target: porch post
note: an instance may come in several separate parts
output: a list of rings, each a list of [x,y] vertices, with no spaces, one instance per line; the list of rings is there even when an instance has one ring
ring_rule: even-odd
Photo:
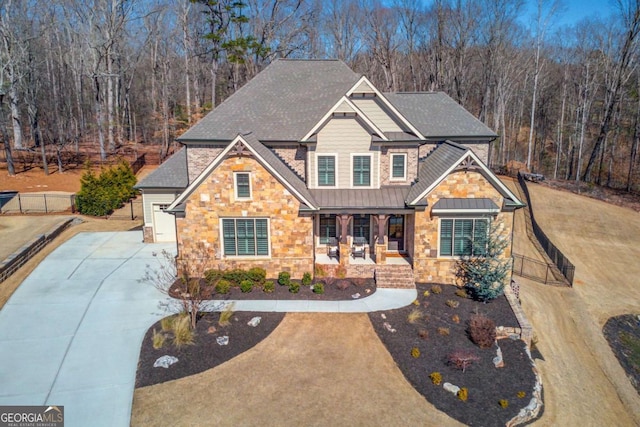
[[[350,252],[350,248],[348,244],[348,226],[351,219],[351,215],[345,214],[338,215],[340,223],[340,240],[339,245],[340,251],[340,255],[339,259],[340,265],[347,266],[349,263]]]
[[[382,214],[375,216],[377,223],[378,229],[377,238],[375,246],[375,254],[376,264],[385,264],[386,260],[386,246],[385,242],[386,226],[389,215]]]

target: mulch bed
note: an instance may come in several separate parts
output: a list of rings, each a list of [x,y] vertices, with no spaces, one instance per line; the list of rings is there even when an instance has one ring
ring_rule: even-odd
[[[603,327],[603,332],[611,348],[632,384],[640,394],[640,315],[634,315],[628,314],[610,318]]]
[[[495,345],[489,349],[480,349],[468,338],[466,330],[470,316],[476,313],[483,314],[495,321],[497,326],[518,326],[517,321],[504,295],[485,304],[455,295],[456,287],[449,285],[441,285],[442,292],[438,294],[431,292],[425,297],[424,292],[432,289],[432,285],[417,284],[419,306],[413,305],[396,310],[368,313],[375,330],[405,376],[415,389],[437,408],[463,423],[478,426],[503,426],[530,402],[535,381],[531,359],[527,356],[524,343],[519,340],[503,339],[499,341],[505,366],[497,369],[492,362],[497,353]],[[447,364],[448,354],[458,350],[470,351],[480,358],[463,372]],[[442,386],[446,382],[468,389],[468,400],[463,402],[450,392],[444,390]],[[413,309],[420,309],[425,316],[413,325],[407,321],[407,317]],[[434,385],[428,375],[437,371],[442,375],[442,385]],[[446,305],[447,300],[454,300],[460,303],[456,309]],[[449,335],[441,335],[437,328],[449,328]],[[502,398],[510,404],[504,409],[498,404]],[[411,355],[414,347],[419,349],[420,355],[416,358]],[[428,335],[426,339],[419,336],[419,331],[426,331]],[[385,322],[396,331],[391,333],[385,326]],[[457,324],[452,318],[457,314],[461,320]],[[518,397],[518,392],[525,392],[525,397]]]
[[[161,349],[154,349],[152,337],[154,329],[159,332],[163,329],[158,321],[147,332],[142,343],[136,378],[136,387],[141,387],[153,385],[199,373],[219,365],[252,348],[264,339],[279,325],[286,313],[269,313],[235,312],[231,318],[230,325],[222,326],[218,324],[220,313],[205,313],[197,323],[193,345],[184,345],[178,348],[173,345],[169,337]],[[161,367],[154,368],[153,364],[160,356],[169,355],[179,358],[178,362],[165,369]],[[252,318],[260,315],[261,320],[257,327],[252,327],[247,324]],[[230,342],[226,345],[219,345],[215,339],[222,336],[228,336]],[[215,328],[215,332],[209,333],[209,327]]]
[[[288,287],[279,285],[276,279],[270,279],[276,284],[273,292],[264,292],[261,287],[255,287],[251,292],[243,293],[239,287],[235,286],[231,288],[229,293],[225,294],[216,293],[214,287],[205,285],[203,280],[205,299],[228,300],[314,300],[329,301],[352,300],[354,295],[360,294],[359,298],[363,298],[371,295],[377,290],[374,278],[366,279],[327,279],[317,281],[324,284],[324,294],[317,294],[313,292],[312,287],[301,285],[298,293],[290,293]],[[170,295],[175,298],[178,298],[178,281],[170,288]],[[297,279],[291,282],[301,283]]]

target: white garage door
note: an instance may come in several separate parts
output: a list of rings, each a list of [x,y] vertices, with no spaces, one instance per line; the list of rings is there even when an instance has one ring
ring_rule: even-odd
[[[175,221],[175,217],[171,214],[165,213],[164,210],[169,206],[165,204],[153,204],[153,215],[155,239],[156,242],[171,242],[176,240]]]

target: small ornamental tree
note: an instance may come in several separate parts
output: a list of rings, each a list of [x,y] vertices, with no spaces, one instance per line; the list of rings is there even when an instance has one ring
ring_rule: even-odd
[[[503,258],[503,254],[509,243],[500,233],[500,224],[492,221],[489,226],[485,238],[478,238],[478,236],[473,240],[471,253],[460,257],[456,264],[456,277],[473,299],[484,302],[497,298],[502,294],[511,269],[511,260]]]

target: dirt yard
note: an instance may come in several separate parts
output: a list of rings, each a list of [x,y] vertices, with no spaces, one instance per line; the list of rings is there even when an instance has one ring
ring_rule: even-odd
[[[576,279],[573,289],[547,286],[520,278],[523,308],[533,325],[544,361],[536,361],[544,382],[545,403],[544,416],[533,425],[545,426],[566,425],[599,426],[603,425],[632,426],[640,424],[640,399],[609,347],[602,333],[602,327],[608,317],[623,313],[640,313],[640,289],[635,282],[640,272],[638,261],[640,254],[640,215],[633,210],[608,204],[600,201],[534,184],[529,184],[534,212],[546,233],[576,266]],[[514,251],[529,256],[535,256],[535,249],[526,238],[524,210],[517,212]]]
[[[268,426],[300,425],[309,426],[333,425],[388,426],[414,425],[453,426],[461,424],[438,411],[429,403],[408,383],[375,333],[366,314],[324,314],[290,313],[267,339],[247,352],[214,369],[183,379],[135,390],[131,426],[163,425]]]

